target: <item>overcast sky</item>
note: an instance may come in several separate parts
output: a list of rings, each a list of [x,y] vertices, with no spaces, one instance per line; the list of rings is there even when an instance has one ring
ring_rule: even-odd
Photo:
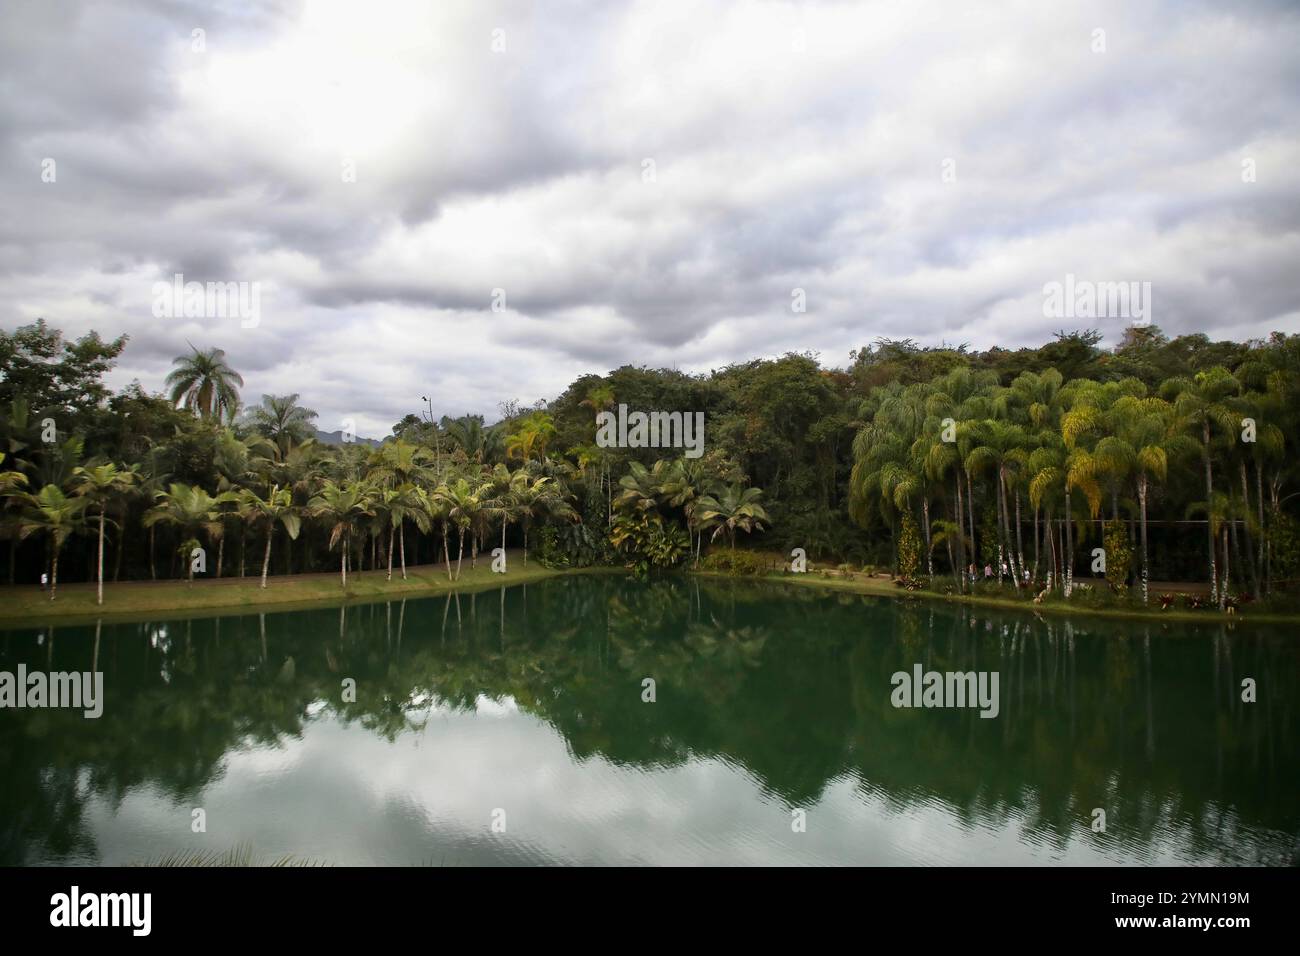
[[[476,0],[254,3],[6,1],[0,9],[0,325],[8,330],[42,316],[67,332],[132,336],[112,380],[158,390],[172,358],[194,345],[223,347],[246,381],[245,400],[297,390],[329,431],[351,416],[362,434],[381,435],[429,394],[436,414],[495,413],[499,400],[553,397],[578,374],[633,363],[701,371],[756,356],[812,349],[830,366],[880,336],[1004,346],[1041,343],[1058,327],[1098,326],[1112,343],[1128,321],[1045,319],[1043,285],[1071,274],[1085,280],[1151,282],[1153,321],[1171,334],[1192,331],[1239,339],[1300,327],[1300,15],[1294,5],[1110,2],[894,3],[487,2]],[[154,317],[154,284],[179,273],[187,280],[258,283],[260,322],[246,329],[238,317]],[[806,313],[792,310],[792,289],[805,290]],[[493,311],[493,289],[505,290],[505,310]]]

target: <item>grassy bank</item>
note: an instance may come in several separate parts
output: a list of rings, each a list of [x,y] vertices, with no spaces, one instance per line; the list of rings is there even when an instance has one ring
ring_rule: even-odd
[[[389,582],[385,570],[349,573],[347,591],[343,590],[337,572],[273,576],[263,590],[258,577],[197,580],[191,586],[182,580],[106,583],[104,605],[97,605],[95,583],[60,584],[55,602],[35,586],[0,587],[0,627],[94,620],[115,620],[245,613],[260,610],[288,610],[341,603],[361,603],[456,592],[463,593],[543,580],[579,571],[547,569],[535,560],[524,570],[521,551],[508,554],[508,573],[495,575],[490,568],[490,558],[481,558],[476,569],[464,563],[459,579],[450,582],[444,565],[411,566],[404,581],[398,568]],[[1275,613],[1249,607],[1232,616],[1218,611],[1129,607],[1095,607],[1054,598],[1041,604],[1008,596],[948,594],[929,590],[905,591],[885,577],[835,571],[826,576],[820,571],[797,574],[774,572],[752,578],[695,570],[701,576],[739,580],[754,580],[890,598],[958,602],[981,607],[1036,613],[1200,623],[1223,621],[1276,624],[1300,624],[1300,613]],[[621,572],[615,568],[584,569],[587,573]]]
[[[459,579],[449,583],[444,564],[408,567],[406,581],[396,567],[390,582],[386,570],[349,573],[347,591],[342,588],[338,572],[271,576],[266,589],[260,588],[260,576],[197,580],[191,586],[182,580],[105,583],[104,605],[97,605],[95,583],[59,584],[56,601],[36,586],[0,586],[0,626],[151,617],[217,612],[241,613],[253,610],[285,610],[344,601],[360,603],[452,592],[468,592],[537,581],[563,573],[547,569],[533,559],[525,570],[521,552],[508,552],[508,571],[502,575],[490,571],[491,557],[481,555],[476,569],[465,560]]]
[[[816,570],[804,574],[770,573],[754,579],[839,591],[846,591],[876,596],[964,603],[968,605],[1025,612],[1094,617],[1206,623],[1225,622],[1275,624],[1300,624],[1300,613],[1280,613],[1247,608],[1234,614],[1214,610],[1160,609],[1158,605],[1147,607],[1096,607],[1065,601],[1057,597],[1036,605],[1032,600],[986,595],[949,594],[927,590],[907,591],[895,585],[891,579],[836,572],[826,578]]]

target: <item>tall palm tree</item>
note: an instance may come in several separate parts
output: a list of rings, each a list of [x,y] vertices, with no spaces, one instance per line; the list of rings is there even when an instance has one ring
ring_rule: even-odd
[[[600,384],[591,388],[579,404],[592,410],[595,415],[612,408],[616,401],[614,389],[610,385]],[[610,469],[611,453],[609,449],[597,448],[597,455],[601,463],[601,482],[607,493],[607,527],[613,522],[613,484]]]
[[[246,425],[275,444],[282,456],[295,446],[315,437],[314,421],[318,416],[314,410],[299,405],[299,393],[281,396],[262,395],[261,405],[247,410],[244,418]]]
[[[272,483],[265,497],[246,487],[239,494],[240,513],[251,526],[265,525],[266,531],[266,541],[261,576],[261,588],[266,589],[274,535],[277,523],[282,525],[292,541],[300,534],[301,518],[299,509],[295,506],[291,490]]]
[[[564,491],[552,477],[538,477],[525,480],[518,485],[513,494],[514,504],[523,531],[523,565],[527,567],[529,530],[534,520],[541,518],[552,518],[564,520],[574,520],[576,515],[566,498]]]
[[[88,467],[78,467],[75,472],[74,493],[88,499],[88,506],[95,508],[98,512],[97,597],[97,604],[103,605],[104,559],[106,514],[110,506],[129,492],[138,479],[137,465],[126,468],[113,463],[104,463]]]
[[[372,488],[367,482],[360,480],[346,481],[340,484],[331,479],[326,480],[318,492],[308,503],[307,512],[313,517],[321,518],[330,524],[329,549],[339,545],[341,553],[341,575],[342,587],[346,589],[348,567],[352,536],[359,522],[364,518],[373,514]]]
[[[731,484],[722,489],[718,495],[707,495],[701,498],[698,504],[699,520],[704,527],[715,527],[713,538],[725,531],[731,550],[734,550],[736,530],[742,530],[749,534],[756,530],[763,530],[765,523],[770,524],[770,518],[759,501],[762,496],[762,490],[754,487],[743,487],[739,484]]]
[[[202,351],[191,345],[191,354],[176,357],[173,361],[175,367],[165,379],[171,402],[194,411],[200,418],[217,419],[223,414],[236,408],[239,402],[238,387],[242,387],[243,379],[226,361],[224,349],[213,348]]]
[[[416,519],[419,530],[427,530],[428,523],[424,500],[419,493],[419,488],[431,481],[433,476],[429,466],[429,451],[425,448],[400,438],[387,442],[371,454],[368,475],[383,488],[401,492],[388,501],[390,517],[399,539],[403,579],[406,580],[405,541],[404,529],[408,519]]]
[[[405,523],[409,520],[414,522],[418,531],[428,533],[431,528],[431,524],[426,496],[423,490],[415,484],[408,481],[396,486],[384,489],[383,504],[390,521],[389,562],[388,574],[391,581],[392,563],[392,531],[397,531],[400,544],[400,564],[403,581],[407,579],[407,572],[404,531]]]
[[[1214,512],[1212,445],[1214,431],[1220,431],[1225,435],[1232,434],[1236,423],[1227,401],[1239,390],[1239,383],[1226,368],[1217,366],[1197,373],[1192,378],[1180,377],[1166,381],[1162,387],[1162,394],[1172,396],[1176,413],[1195,432],[1199,433],[1203,463],[1206,493],[1205,502],[1207,511]],[[1207,514],[1207,537],[1211,600],[1218,600],[1220,584],[1216,556],[1215,528]]]
[[[999,580],[1003,574],[1003,554],[1014,584],[1019,585],[1023,580],[1023,572],[1019,566],[1010,531],[1010,514],[1007,506],[1006,489],[1012,480],[1027,464],[1029,451],[1026,431],[1020,426],[1009,422],[990,419],[978,426],[977,443],[966,456],[965,466],[968,473],[978,473],[987,469],[993,469],[995,484],[994,494],[997,504],[1000,539],[999,546]]]
[[[1157,397],[1141,398],[1127,396],[1116,403],[1111,418],[1112,426],[1116,431],[1115,440],[1131,451],[1131,470],[1136,490],[1139,509],[1142,598],[1145,605],[1149,599],[1148,504],[1151,486],[1165,483],[1170,459],[1195,452],[1195,441],[1186,435],[1172,405]]]
[[[50,601],[54,601],[57,586],[59,554],[68,537],[82,526],[84,519],[84,512],[90,501],[86,498],[66,495],[57,485],[44,485],[36,495],[22,494],[28,509],[20,521],[18,529],[19,539],[25,539],[35,532],[43,532],[48,536],[51,547],[51,576]]]
[[[481,505],[474,486],[463,476],[439,486],[434,493],[443,506],[442,512],[445,516],[445,522],[450,522],[458,529],[458,552],[455,579],[458,580],[461,572],[465,531],[471,527],[478,518]]]

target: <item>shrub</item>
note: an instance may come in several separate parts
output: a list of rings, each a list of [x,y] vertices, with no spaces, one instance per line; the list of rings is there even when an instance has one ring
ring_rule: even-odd
[[[753,552],[744,550],[721,549],[710,552],[701,562],[701,569],[709,571],[733,575],[755,576],[764,574],[769,570],[765,558]]]

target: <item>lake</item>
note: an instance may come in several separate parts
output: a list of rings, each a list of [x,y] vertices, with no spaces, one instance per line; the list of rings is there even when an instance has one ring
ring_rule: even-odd
[[[103,671],[103,714],[95,720],[69,709],[0,709],[0,865],[153,863],[176,853],[240,851],[265,863],[285,857],[333,865],[722,864],[1034,865],[1293,864],[1300,858],[1300,658],[1295,632],[1259,626],[1072,619],[825,592],[820,589],[685,577],[648,582],[604,574],[565,577],[492,591],[306,611],[0,631],[0,671]],[[896,706],[896,673],[997,673],[997,716],[971,706]],[[1254,681],[1254,702],[1242,701],[1245,679]]]

